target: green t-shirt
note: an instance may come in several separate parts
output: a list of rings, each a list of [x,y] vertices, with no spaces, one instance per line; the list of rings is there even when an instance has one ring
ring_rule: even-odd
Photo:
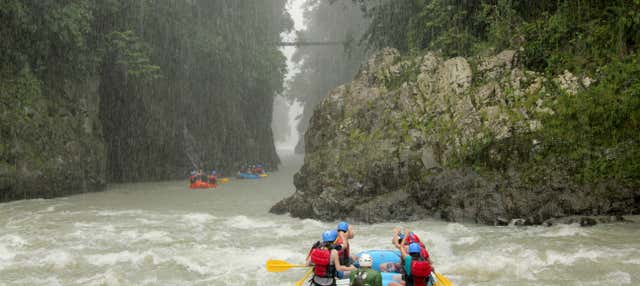
[[[382,275],[377,271],[370,268],[361,268],[351,272],[350,277],[350,285],[358,285],[353,283],[358,280],[358,276],[364,282],[363,286],[382,286]]]

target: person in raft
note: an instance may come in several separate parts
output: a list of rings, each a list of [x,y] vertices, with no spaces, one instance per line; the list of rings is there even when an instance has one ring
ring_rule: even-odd
[[[205,173],[204,173],[202,169],[199,169],[197,175],[197,180],[200,181],[206,182],[207,181],[207,177]]]
[[[337,271],[352,271],[357,269],[353,266],[346,266],[341,264],[340,261],[337,248],[341,247],[334,244],[338,236],[337,230],[327,230],[322,235],[322,243],[313,248],[306,262],[306,264],[313,267],[314,274],[311,280],[311,285],[324,286],[336,285],[336,279]]]
[[[191,184],[195,183],[195,182],[197,179],[197,172],[194,170],[193,169],[190,173],[189,179]]]
[[[403,245],[406,249],[411,243],[415,242],[420,244],[421,248],[421,253],[422,257],[429,257],[429,254],[426,249],[425,245],[421,241],[418,235],[413,232],[409,232],[409,235],[405,241]],[[382,263],[380,266],[380,271],[385,272],[402,273],[403,271],[401,263]],[[405,233],[403,233],[401,227],[396,227],[393,231],[392,243],[395,247],[399,249],[402,242],[405,237]]]
[[[350,277],[350,286],[382,286],[382,275],[377,271],[371,268],[373,263],[373,260],[370,254],[364,252],[358,259],[358,263],[360,267],[356,270],[351,272]]]
[[[390,286],[401,286],[405,285],[410,286],[430,286],[434,285],[434,280],[431,274],[434,270],[428,256],[423,258],[422,254],[423,252],[420,243],[415,242],[410,244],[405,249],[404,244],[410,234],[411,233],[407,230],[399,248],[401,252],[401,258],[403,269],[402,281],[397,281],[394,276],[395,281],[388,284]]]
[[[211,184],[216,184],[217,180],[217,172],[214,170],[213,169],[211,173],[208,177],[208,183]]]
[[[352,226],[346,222],[342,220],[337,226],[338,237],[335,244],[341,246],[341,248],[338,252],[340,261],[342,265],[348,266],[353,264],[353,262],[357,260],[357,256],[351,256],[350,245],[350,240],[354,238],[355,234]],[[339,278],[345,278],[349,276],[349,273],[345,273],[339,272],[338,275]]]

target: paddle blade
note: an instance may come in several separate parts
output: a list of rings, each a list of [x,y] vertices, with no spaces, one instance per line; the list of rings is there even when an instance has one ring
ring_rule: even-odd
[[[266,267],[267,271],[272,272],[282,272],[294,267],[309,267],[306,265],[297,265],[291,264],[285,261],[279,260],[268,260],[266,263]]]
[[[309,276],[313,273],[313,269],[309,269],[303,277],[295,283],[295,286],[302,286],[307,280]]]
[[[447,278],[441,274],[437,272],[435,272],[435,275],[437,279],[435,285],[436,286],[453,286],[453,283]]]

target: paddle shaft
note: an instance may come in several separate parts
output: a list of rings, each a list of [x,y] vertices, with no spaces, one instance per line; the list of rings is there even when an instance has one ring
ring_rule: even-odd
[[[310,266],[305,265],[299,265],[291,264],[285,261],[279,260],[268,260],[266,266],[268,271],[271,272],[282,272],[290,269],[291,268],[306,268]]]
[[[295,283],[295,286],[301,286],[305,283],[307,278],[313,273],[313,268],[312,268],[307,271],[307,272],[302,278]]]

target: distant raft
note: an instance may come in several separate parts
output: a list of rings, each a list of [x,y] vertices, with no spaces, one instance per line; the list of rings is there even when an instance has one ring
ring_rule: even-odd
[[[259,179],[262,177],[260,176],[255,174],[247,173],[243,173],[241,172],[237,174],[238,179]]]
[[[203,189],[212,188],[216,188],[217,186],[216,184],[212,184],[205,182],[201,180],[199,180],[192,183],[191,183],[189,187],[192,189]]]
[[[226,177],[224,178],[220,178],[216,181],[219,183],[224,184],[229,182],[230,180],[230,179]]]

